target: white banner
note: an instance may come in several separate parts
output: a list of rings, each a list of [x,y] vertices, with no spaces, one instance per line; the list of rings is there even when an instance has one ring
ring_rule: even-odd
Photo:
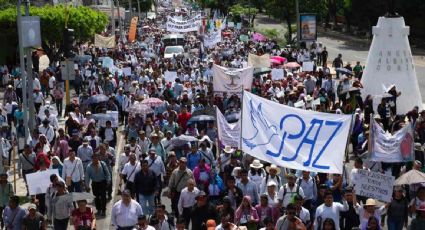
[[[372,128],[370,140],[370,145],[371,161],[386,162],[388,163],[393,162],[402,162],[413,161],[414,146],[413,131],[411,124],[409,123],[403,128],[395,133],[393,135],[383,130],[383,128],[374,120],[372,120]]]
[[[210,32],[209,34],[205,35],[204,40],[204,46],[208,48],[213,48],[217,43],[221,42],[222,38],[221,34],[221,30],[217,30],[217,31]]]
[[[109,111],[109,110],[105,113],[101,113],[93,114],[92,116],[97,122],[100,127],[106,127],[106,123],[107,121],[111,121],[111,127],[115,127],[114,128],[118,127],[119,120],[118,119],[118,111]]]
[[[385,202],[391,202],[392,198],[393,187],[395,178],[393,176],[371,171],[361,169],[357,171],[359,175],[355,186],[355,190],[356,194],[362,196],[379,200]]]
[[[302,69],[302,71],[306,72],[310,72],[313,71],[314,67],[314,62],[303,62]]]
[[[201,26],[202,25],[201,16],[199,13],[198,15],[194,16],[194,17],[187,20],[179,20],[175,18],[168,16],[166,25],[167,31],[172,32],[185,32],[198,31],[200,25]]]
[[[50,177],[52,174],[56,174],[60,179],[62,175],[59,175],[58,169],[47,169],[49,170],[34,172],[36,173],[31,173],[26,175],[26,179],[28,184],[29,195],[33,195],[46,193],[47,189],[51,184]]]
[[[111,36],[112,37],[105,37],[98,34],[95,34],[94,45],[94,46],[102,48],[114,48],[115,46],[115,37]]]
[[[351,115],[346,115],[323,113],[298,109],[280,104],[260,97],[245,91],[243,96],[242,115],[242,150],[246,153],[257,158],[279,166],[308,171],[328,173],[342,173],[344,156],[350,128]]]
[[[275,68],[271,70],[271,74],[272,80],[280,80],[284,78],[284,70],[282,69],[277,69]]]
[[[271,65],[270,60],[270,56],[269,54],[265,54],[261,56],[256,55],[251,53],[249,53],[248,58],[248,65],[253,67],[256,68],[269,68]]]
[[[236,69],[221,67],[223,66],[214,65],[212,69],[213,69],[213,84],[214,92],[226,92],[230,94],[241,94],[243,89],[251,89],[253,78],[253,68],[251,67],[240,69]]]
[[[241,132],[240,125],[241,120],[235,123],[229,124],[220,110],[216,107],[217,120],[217,124],[218,138],[220,140],[221,144],[225,146],[229,146],[237,148],[240,148],[240,140],[241,140],[240,136]]]

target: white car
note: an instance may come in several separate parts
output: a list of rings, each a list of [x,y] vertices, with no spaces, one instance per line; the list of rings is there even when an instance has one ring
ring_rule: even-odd
[[[183,46],[167,46],[164,51],[164,58],[173,58],[174,54],[176,56],[180,55],[184,53],[184,49]]]

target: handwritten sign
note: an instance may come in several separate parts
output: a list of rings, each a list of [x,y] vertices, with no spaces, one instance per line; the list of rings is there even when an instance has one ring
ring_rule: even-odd
[[[362,169],[358,171],[359,175],[357,183],[355,187],[356,194],[362,196],[375,199],[386,202],[390,202],[392,198],[393,187],[395,178],[392,176]]]
[[[283,69],[279,69],[273,68],[271,71],[272,80],[280,80],[284,78],[284,73]]]
[[[123,74],[126,76],[131,76],[131,67],[126,67],[122,69]]]
[[[176,78],[177,78],[177,72],[175,71],[165,71],[164,74],[164,80],[165,78],[166,82],[169,82],[174,83]]]
[[[309,72],[313,71],[314,65],[314,63],[312,62],[303,62],[302,69],[304,72]]]

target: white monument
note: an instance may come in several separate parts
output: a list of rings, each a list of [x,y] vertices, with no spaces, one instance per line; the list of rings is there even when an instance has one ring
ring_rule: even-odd
[[[422,107],[422,101],[415,70],[413,63],[412,55],[408,38],[409,32],[409,27],[405,25],[404,17],[380,17],[376,26],[373,27],[373,40],[368,55],[365,69],[363,74],[362,81],[363,86],[362,95],[364,98],[368,95],[374,96],[374,105],[379,104],[384,93],[384,89],[393,84],[396,86],[397,91],[401,91],[401,95],[397,100],[397,114],[403,114],[413,109],[414,106],[419,106],[420,111]]]

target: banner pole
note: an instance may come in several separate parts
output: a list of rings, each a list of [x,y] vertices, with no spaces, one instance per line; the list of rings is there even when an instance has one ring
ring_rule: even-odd
[[[242,84],[242,91],[241,102],[241,106],[240,110],[241,114],[240,118],[238,122],[240,122],[240,137],[239,144],[238,149],[239,147],[242,152],[242,141],[243,127],[242,123],[243,115],[243,107],[244,89]]]
[[[349,156],[348,158],[349,152],[350,138],[352,134],[353,128],[353,120],[354,114],[352,114],[350,124],[350,128],[347,138],[347,142],[345,154],[345,163],[348,163],[349,161]],[[353,147],[353,152],[354,150],[354,145]]]

